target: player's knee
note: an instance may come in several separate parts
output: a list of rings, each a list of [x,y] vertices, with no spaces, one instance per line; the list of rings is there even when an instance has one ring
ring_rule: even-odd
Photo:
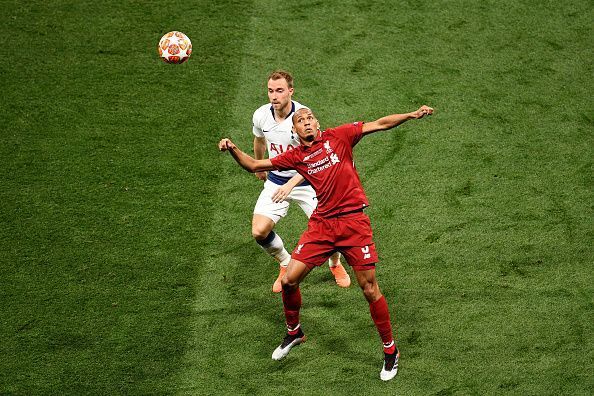
[[[254,214],[252,221],[252,236],[258,241],[263,241],[267,238],[274,236],[274,234],[270,235],[273,230],[275,224],[271,219],[261,215]]]
[[[262,234],[264,233],[259,229],[254,227],[252,229],[252,235],[254,239],[258,240],[262,240],[267,236]]]
[[[281,279],[281,283],[283,290],[288,291],[293,291],[297,289],[299,285],[299,281],[288,279],[286,275]]]
[[[377,284],[371,283],[365,283],[367,284],[361,285],[361,286],[363,293],[365,297],[368,302],[373,302],[380,298],[381,297],[381,293]]]
[[[254,239],[258,240],[262,240],[266,239],[269,235],[271,230],[264,226],[258,225],[253,225],[252,228],[252,235]]]

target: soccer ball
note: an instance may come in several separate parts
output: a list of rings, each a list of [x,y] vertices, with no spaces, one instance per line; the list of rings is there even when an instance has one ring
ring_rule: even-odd
[[[192,45],[190,40],[184,33],[177,31],[171,31],[164,35],[160,40],[158,48],[159,55],[165,63],[181,64],[188,60],[192,52]]]

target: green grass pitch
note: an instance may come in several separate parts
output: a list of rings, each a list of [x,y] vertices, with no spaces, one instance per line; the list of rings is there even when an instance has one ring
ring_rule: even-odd
[[[2,1],[0,17],[1,146],[0,235],[0,395],[224,395],[388,395],[591,395],[594,391],[594,69],[594,7],[592,1],[490,1],[446,0],[424,3],[409,1],[161,1]],[[378,380],[383,355],[365,300],[355,284],[346,290],[336,287],[326,266],[314,271],[303,284],[302,324],[310,339],[279,363],[269,357],[285,332],[280,297],[269,292],[278,268],[250,238],[250,219],[261,184],[215,148],[220,137],[231,136],[245,150],[251,149],[251,112],[266,101],[265,78],[275,68],[289,69],[296,77],[296,99],[314,108],[323,127],[416,109],[421,103],[435,107],[435,116],[366,138],[354,149],[357,166],[371,203],[370,214],[379,252],[378,281],[389,302],[402,353],[400,374],[388,384]],[[194,53],[186,65],[166,65],[159,60],[155,48],[162,33],[180,29],[193,41]],[[304,215],[295,207],[276,229],[291,249],[306,226]]]

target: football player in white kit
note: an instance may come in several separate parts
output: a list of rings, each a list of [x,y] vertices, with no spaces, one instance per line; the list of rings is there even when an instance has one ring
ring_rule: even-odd
[[[255,205],[252,223],[252,235],[263,250],[276,259],[280,265],[279,274],[273,285],[273,292],[278,293],[282,291],[281,282],[291,257],[285,248],[282,239],[272,230],[277,222],[287,214],[290,202],[298,203],[309,219],[317,205],[316,193],[309,183],[295,171],[272,171],[270,172],[258,172],[254,175],[259,179],[265,181],[263,189]],[[294,91],[293,84],[293,78],[289,72],[278,70],[270,74],[267,85],[270,103],[263,105],[255,111],[253,117],[254,155],[255,159],[264,159],[267,150],[269,158],[273,158],[285,151],[299,145],[299,141],[293,136],[292,127],[292,116],[295,111],[305,106],[291,99]],[[338,251],[329,259],[330,269],[338,285],[347,288],[350,284],[350,277],[340,262]]]

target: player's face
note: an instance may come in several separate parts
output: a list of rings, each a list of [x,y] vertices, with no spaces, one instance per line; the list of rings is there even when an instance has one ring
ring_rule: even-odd
[[[295,131],[299,137],[302,142],[306,144],[314,141],[318,134],[319,126],[319,122],[315,117],[312,111],[308,109],[299,109],[295,114],[293,118],[293,126]]]
[[[268,80],[268,95],[270,102],[275,110],[280,110],[288,108],[290,105],[291,99],[293,92],[293,88],[289,88],[287,81],[283,78],[275,80]]]

